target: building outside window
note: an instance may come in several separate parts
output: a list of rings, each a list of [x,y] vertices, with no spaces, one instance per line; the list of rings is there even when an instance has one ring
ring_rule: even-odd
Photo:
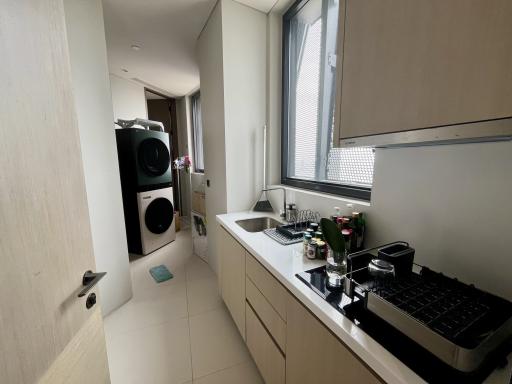
[[[203,139],[203,133],[201,111],[200,93],[199,91],[194,94],[191,97],[192,118],[193,146],[194,172],[204,173],[204,162]]]
[[[373,180],[374,150],[366,147],[354,148],[333,148],[334,109],[336,90],[336,39],[338,24],[339,0],[298,0],[283,17],[283,125],[282,162],[282,183],[298,187],[363,199],[369,199]]]

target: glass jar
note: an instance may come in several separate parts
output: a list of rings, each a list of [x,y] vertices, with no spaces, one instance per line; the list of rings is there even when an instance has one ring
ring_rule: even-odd
[[[327,257],[326,271],[328,278],[327,282],[328,286],[333,287],[341,287],[343,283],[343,280],[347,272],[347,251],[339,252],[335,252],[330,249],[329,250]]]
[[[317,243],[315,240],[311,240],[308,245],[306,256],[309,259],[314,259],[316,258],[317,248]]]
[[[307,253],[309,244],[312,239],[312,237],[309,233],[305,232],[304,231],[303,240],[303,255],[307,257]]]

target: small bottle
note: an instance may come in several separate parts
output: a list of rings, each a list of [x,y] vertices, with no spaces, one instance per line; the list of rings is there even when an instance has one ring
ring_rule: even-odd
[[[332,221],[335,221],[333,222],[337,223],[337,218],[341,216],[340,209],[339,207],[334,207],[335,211],[335,213],[330,217]]]
[[[292,203],[287,205],[286,216],[286,221],[290,223],[290,222],[294,222],[296,221],[296,217],[297,211],[296,204]]]
[[[341,232],[343,236],[345,243],[345,249],[350,252],[352,251],[352,246],[353,246],[352,242],[353,234],[353,230],[350,228],[343,228]]]
[[[327,252],[327,245],[325,241],[319,240],[317,242],[316,258],[323,260],[326,260]]]
[[[311,224],[310,222],[309,229],[310,227],[313,231],[314,232],[318,231],[319,226],[318,223],[312,222]]]
[[[363,231],[364,231],[362,221],[362,214],[358,212],[352,212],[352,219],[353,237],[351,243],[352,241],[352,250],[355,251],[360,250],[362,247]]]
[[[342,218],[341,216],[337,218],[337,225],[339,230],[341,231],[343,227],[343,216]]]

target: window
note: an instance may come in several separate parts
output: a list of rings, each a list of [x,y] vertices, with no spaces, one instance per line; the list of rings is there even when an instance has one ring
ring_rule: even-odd
[[[200,91],[191,96],[192,116],[193,140],[193,146],[194,168],[195,172],[203,173],[204,171],[203,137],[202,120],[201,114]]]
[[[284,16],[283,21],[283,103],[282,182],[289,185],[357,198],[369,199],[373,179],[374,149],[365,147],[355,148],[333,148],[334,109],[336,89],[336,78],[335,57],[339,0],[298,0]]]

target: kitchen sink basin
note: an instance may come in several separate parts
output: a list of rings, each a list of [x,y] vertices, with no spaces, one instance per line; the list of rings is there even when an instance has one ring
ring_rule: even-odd
[[[249,232],[260,232],[266,229],[274,228],[281,224],[280,222],[272,218],[268,217],[259,217],[255,218],[247,219],[235,221],[235,222],[245,230]]]

